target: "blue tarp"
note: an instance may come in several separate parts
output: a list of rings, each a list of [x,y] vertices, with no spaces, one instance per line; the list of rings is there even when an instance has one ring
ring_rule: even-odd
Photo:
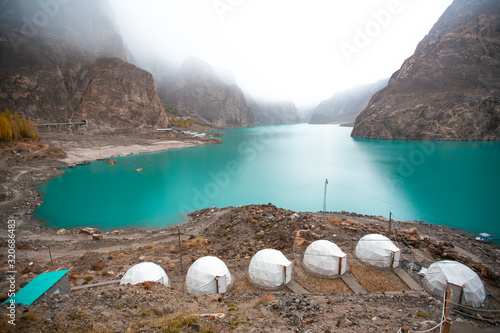
[[[35,301],[57,282],[69,271],[67,270],[63,270],[59,271],[56,271],[44,273],[39,275],[20,290],[2,304],[9,303],[11,299],[14,299],[15,303],[23,304],[27,306],[31,305]]]

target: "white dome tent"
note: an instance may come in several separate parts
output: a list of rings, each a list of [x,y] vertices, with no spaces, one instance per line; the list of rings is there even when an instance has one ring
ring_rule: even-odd
[[[120,281],[120,285],[129,284],[135,285],[136,284],[148,281],[151,282],[158,282],[163,284],[168,287],[170,284],[169,279],[162,267],[158,265],[151,262],[143,262],[133,266],[129,269],[127,271]]]
[[[318,240],[311,243],[307,248],[304,254],[303,262],[307,269],[319,275],[328,277],[339,276],[345,273],[347,268],[347,255],[333,242],[326,240]]]
[[[379,234],[368,234],[361,238],[356,245],[355,253],[358,258],[364,262],[373,266],[395,268],[399,266],[399,262],[401,251],[389,238]]]
[[[452,291],[452,295],[451,302],[473,307],[480,307],[485,302],[486,294],[483,283],[477,274],[467,266],[455,261],[445,260],[431,264],[427,270],[423,269],[421,272],[424,276],[424,285],[431,294],[440,297],[444,294],[444,290],[449,286]]]
[[[263,288],[278,288],[291,281],[292,269],[292,264],[280,251],[273,249],[263,249],[255,254],[252,258],[249,265],[249,275],[252,282]]]
[[[217,257],[211,256],[206,256],[196,260],[189,268],[186,277],[187,292],[201,295],[218,294],[226,292],[231,283],[231,275],[225,263]]]

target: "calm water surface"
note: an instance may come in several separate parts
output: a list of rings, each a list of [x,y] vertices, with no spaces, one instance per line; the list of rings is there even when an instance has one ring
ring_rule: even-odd
[[[58,228],[81,226],[95,226],[105,230],[130,227],[159,228],[182,222],[187,212],[213,206],[222,207],[271,202],[276,206],[299,211],[321,211],[323,206],[324,181],[328,178],[327,195],[327,211],[349,211],[388,217],[390,210],[396,220],[422,220],[430,223],[447,225],[474,232],[488,232],[500,239],[499,197],[500,181],[500,142],[461,142],[393,141],[354,139],[350,137],[351,128],[334,125],[311,125],[302,124],[238,129],[225,131],[224,143],[184,149],[114,158],[118,163],[112,166],[103,161],[97,161],[88,166],[80,166],[40,187],[45,202],[35,211],[47,226]],[[139,167],[144,168],[144,172],[134,172]]]

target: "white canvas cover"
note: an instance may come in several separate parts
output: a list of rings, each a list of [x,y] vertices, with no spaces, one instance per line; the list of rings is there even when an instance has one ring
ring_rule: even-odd
[[[458,286],[462,286],[462,293],[460,303],[463,305],[474,307],[479,307],[484,303],[486,295],[483,283],[477,274],[470,268],[456,261],[445,260],[431,264],[430,266],[424,274],[424,284],[429,291],[433,294],[440,297],[443,295],[448,283]]]
[[[276,288],[291,281],[292,273],[292,264],[280,251],[273,249],[263,249],[253,256],[249,265],[249,274],[251,281],[265,288]]]
[[[217,257],[211,256],[206,256],[196,260],[190,267],[188,270],[186,278],[187,291],[190,293],[199,294],[216,294],[225,292],[227,287],[229,287],[231,283],[231,275],[225,263]]]
[[[159,282],[163,284],[168,287],[170,283],[167,275],[161,266],[158,265],[151,262],[144,262],[135,265],[128,270],[122,278],[120,282],[121,285],[128,284],[128,283],[133,285],[144,282],[148,281],[153,282]]]
[[[323,276],[327,276],[330,277],[345,273],[346,269],[346,260],[341,260],[347,256],[335,243],[327,240],[318,240],[311,243],[307,248],[304,254],[303,262],[306,267],[313,272]]]
[[[394,268],[399,266],[400,249],[388,238],[379,234],[368,234],[361,238],[356,245],[355,254],[359,259],[368,264],[379,267],[387,267]]]

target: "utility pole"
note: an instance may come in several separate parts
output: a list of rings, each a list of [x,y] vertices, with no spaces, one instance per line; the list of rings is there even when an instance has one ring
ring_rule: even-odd
[[[328,181],[326,178],[324,186],[324,193],[323,210],[323,222],[326,223],[326,197]]]
[[[180,237],[180,228],[178,225],[178,236],[179,250],[180,260],[181,272],[183,273],[182,256],[181,242]]]
[[[51,263],[51,266],[53,266],[53,262],[51,254],[50,245],[48,245],[48,249]]]
[[[392,228],[392,212],[390,212],[389,219],[389,225],[388,236],[389,240],[391,238]]]

